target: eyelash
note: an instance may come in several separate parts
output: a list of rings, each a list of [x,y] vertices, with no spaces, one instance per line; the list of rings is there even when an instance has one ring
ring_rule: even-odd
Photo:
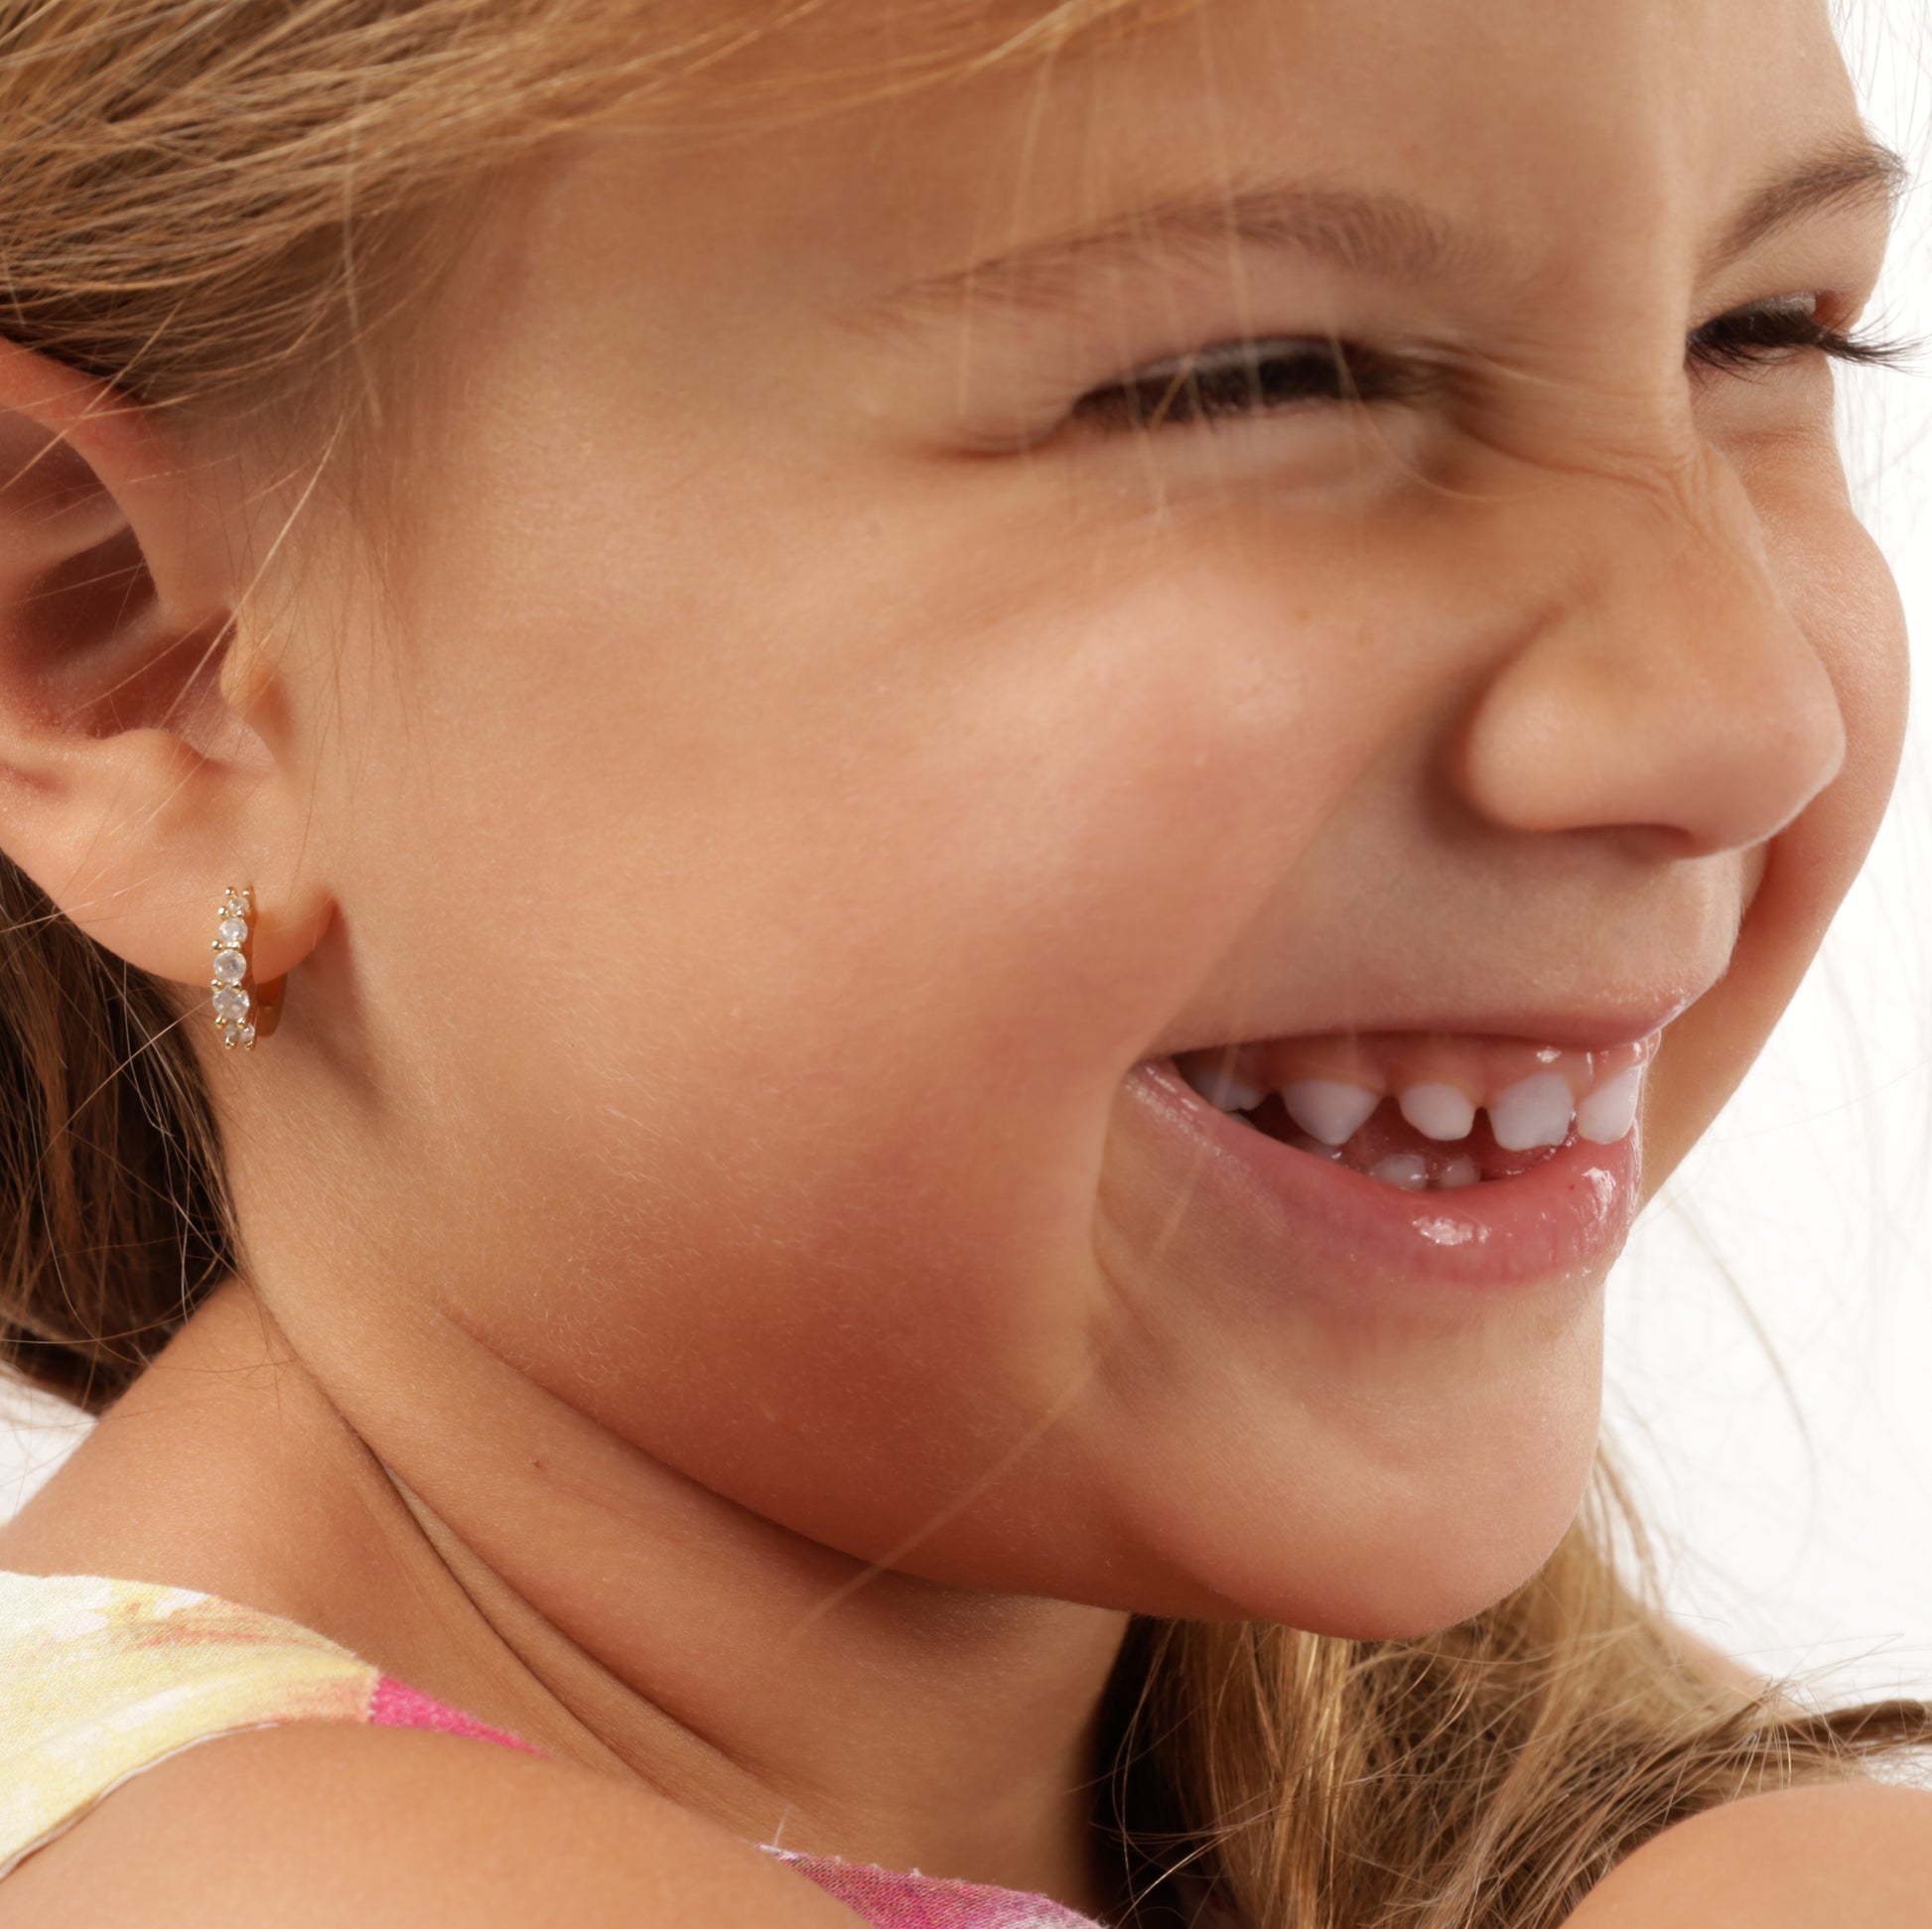
[[[1426,395],[1440,384],[1433,370],[1351,344],[1311,339],[1289,339],[1184,356],[1081,397],[1071,417],[1105,431],[1190,426],[1218,419],[1262,414],[1294,403],[1408,400]],[[1831,329],[1801,307],[1769,305],[1733,311],[1708,324],[1690,339],[1689,359],[1715,371],[1738,373],[1781,362],[1796,352],[1821,352],[1829,358],[1866,365],[1899,366],[1926,344],[1919,342],[1883,342]]]

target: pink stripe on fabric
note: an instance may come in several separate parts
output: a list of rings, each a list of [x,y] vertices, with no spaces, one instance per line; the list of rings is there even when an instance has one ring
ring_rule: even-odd
[[[459,1711],[454,1710],[387,1676],[378,1678],[370,1702],[368,1720],[372,1724],[430,1730],[498,1744],[539,1756],[543,1752],[510,1733],[489,1726]]]
[[[1103,1929],[1100,1925],[1043,1897],[779,1850],[767,1852],[814,1881],[875,1929]]]

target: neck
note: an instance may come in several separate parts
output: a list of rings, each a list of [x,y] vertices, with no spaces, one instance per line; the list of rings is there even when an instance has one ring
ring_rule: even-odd
[[[1048,1894],[1085,1913],[1104,1913],[1108,1889],[1090,1823],[1099,1704],[1125,1628],[1122,1615],[1040,1599],[969,1591],[868,1567],[788,1533],[649,1459],[446,1321],[419,1314],[408,1331],[275,1322],[251,1293],[231,1286],[211,1301],[90,1444],[98,1459],[135,1437],[151,1462],[172,1412],[206,1467],[211,1432],[226,1465],[208,1487],[238,1544],[286,1548],[288,1518],[312,1521],[293,1570],[189,1581],[309,1621],[418,1687],[560,1756],[641,1781],[756,1841]],[[209,1386],[221,1386],[219,1427],[210,1427]],[[221,1559],[178,1519],[203,1561]]]

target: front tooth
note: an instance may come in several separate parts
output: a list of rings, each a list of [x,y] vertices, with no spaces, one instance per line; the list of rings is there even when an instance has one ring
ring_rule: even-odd
[[[1491,1127],[1496,1143],[1505,1150],[1520,1151],[1561,1145],[1568,1138],[1576,1106],[1569,1083],[1560,1073],[1546,1072],[1531,1075],[1509,1086],[1488,1105]]]
[[[1433,1140],[1447,1142],[1464,1140],[1473,1128],[1475,1105],[1458,1087],[1446,1083],[1423,1083],[1408,1087],[1400,1095],[1399,1103],[1402,1114],[1411,1126]]]
[[[1420,1154],[1396,1154],[1385,1158],[1371,1169],[1370,1176],[1401,1189],[1414,1191],[1426,1189],[1430,1181],[1428,1166]]]
[[[1266,1094],[1263,1090],[1238,1076],[1231,1067],[1220,1061],[1198,1061],[1192,1065],[1175,1064],[1182,1078],[1198,1095],[1223,1112],[1247,1112],[1259,1105]]]
[[[1465,1156],[1458,1156],[1449,1162],[1435,1181],[1438,1189],[1464,1189],[1480,1182],[1480,1171],[1474,1160]]]
[[[1304,1131],[1328,1146],[1340,1146],[1355,1135],[1380,1103],[1380,1095],[1356,1084],[1339,1080],[1313,1079],[1294,1082],[1283,1089],[1282,1097],[1289,1114]]]
[[[1582,1102],[1577,1111],[1577,1128],[1580,1138],[1596,1144],[1607,1145],[1617,1143],[1627,1136],[1635,1124],[1644,1068],[1634,1064],[1611,1078]]]

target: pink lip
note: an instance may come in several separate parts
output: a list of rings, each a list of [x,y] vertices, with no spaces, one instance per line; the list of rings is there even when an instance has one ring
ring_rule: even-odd
[[[1361,1033],[1437,1034],[1483,1038],[1505,1038],[1576,1050],[1607,1050],[1640,1042],[1661,1033],[1703,996],[1701,992],[1640,1010],[1528,1014],[1519,1008],[1507,1013],[1382,1013],[1373,1024],[1324,1025],[1307,1016],[1291,1030],[1247,1032],[1234,1038],[1224,1032],[1211,1038],[1171,1045],[1165,1041],[1154,1048],[1170,1052],[1259,1041],[1286,1036],[1338,1036]]]
[[[1298,1288],[1332,1299],[1348,1312],[1365,1312],[1421,1292],[1428,1298],[1528,1288],[1599,1273],[1619,1251],[1639,1207],[1640,1127],[1611,1147],[1575,1140],[1521,1176],[1454,1191],[1407,1192],[1289,1147],[1201,1100],[1164,1059],[1138,1066],[1125,1085],[1192,1184],[1194,1209],[1252,1224],[1258,1237],[1293,1259]]]

